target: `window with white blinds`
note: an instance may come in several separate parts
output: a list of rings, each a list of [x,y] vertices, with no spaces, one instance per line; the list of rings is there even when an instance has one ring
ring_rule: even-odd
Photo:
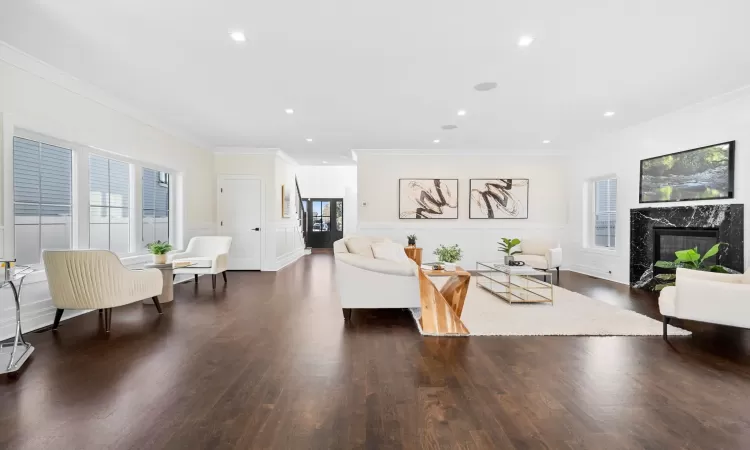
[[[130,224],[129,220],[130,192],[130,169],[127,163],[92,154],[89,158],[89,208],[90,212],[89,239],[90,248],[99,249],[108,249],[117,253],[128,253],[130,248]]]
[[[170,177],[168,173],[158,171],[146,168],[143,168],[142,183],[142,247],[145,248],[147,244],[159,240],[165,242],[169,242],[170,190]]]
[[[615,178],[597,180],[593,182],[594,188],[594,246],[615,249],[616,216],[617,182]]]
[[[35,264],[40,262],[42,249],[70,249],[72,241],[72,150],[20,137],[14,137],[13,148],[14,223],[15,227],[16,259],[19,264]]]

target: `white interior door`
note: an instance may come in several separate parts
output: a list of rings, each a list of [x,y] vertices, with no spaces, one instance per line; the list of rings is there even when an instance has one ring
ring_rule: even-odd
[[[229,255],[228,268],[232,270],[261,270],[261,226],[262,196],[260,180],[222,177],[219,180],[219,208],[220,234],[233,237]]]

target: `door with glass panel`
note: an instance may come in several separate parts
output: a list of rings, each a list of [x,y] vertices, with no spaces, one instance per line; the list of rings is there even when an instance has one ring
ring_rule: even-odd
[[[308,219],[308,246],[314,248],[332,248],[333,242],[343,237],[343,199],[339,198],[313,198],[307,200],[307,204],[306,208]]]

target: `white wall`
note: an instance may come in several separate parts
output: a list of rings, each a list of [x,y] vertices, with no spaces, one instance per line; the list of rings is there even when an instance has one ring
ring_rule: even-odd
[[[666,115],[615,134],[601,137],[578,148],[573,156],[574,162],[571,166],[569,190],[571,191],[570,222],[567,233],[571,269],[625,283],[629,283],[630,233],[629,227],[630,209],[642,207],[666,207],[722,203],[746,203],[749,194],[750,158],[745,145],[750,142],[750,90],[745,89]],[[735,160],[735,198],[730,200],[647,204],[638,204],[640,160],[651,157],[732,140],[736,141]],[[614,174],[618,179],[616,252],[609,253],[584,248],[583,231],[584,202],[582,188],[588,178]],[[746,267],[750,256],[750,241],[746,238],[745,249]],[[750,225],[746,211],[745,222],[746,236]]]
[[[214,167],[216,174],[249,175],[259,178],[264,186],[265,198],[265,223],[261,226],[264,243],[261,270],[274,271],[292,262],[303,254],[304,246],[297,220],[296,207],[296,192],[294,186],[294,177],[299,166],[278,150],[228,149],[219,149],[215,157]],[[292,190],[292,218],[282,218],[281,201],[281,184]]]
[[[342,198],[344,203],[344,235],[354,234],[357,229],[357,166],[299,166],[297,176],[303,198]]]
[[[169,169],[179,174],[178,183],[183,194],[178,200],[175,213],[179,222],[178,239],[185,241],[195,234],[214,234],[214,194],[213,155],[207,151],[134,118],[132,114],[123,112],[108,97],[95,95],[98,91],[73,78],[0,43],[0,114],[2,118],[2,152],[11,148],[14,130],[22,129],[116,154],[125,158],[140,161]],[[40,276],[24,287],[22,298],[23,322],[27,330],[50,324],[55,316],[44,277]],[[6,288],[0,294],[0,339],[9,336],[12,332],[14,317],[13,303]],[[4,186],[0,198],[9,196],[12,186]],[[3,207],[4,215],[13,210]]]
[[[465,253],[461,265],[473,271],[476,261],[497,261],[503,256],[497,251],[497,242],[503,237],[532,238],[536,236],[560,240],[567,222],[566,159],[558,156],[489,155],[396,155],[358,151],[358,171],[359,233],[369,235],[381,235],[406,244],[406,234],[417,233],[417,245],[423,248],[425,261],[435,260],[432,253],[439,244],[458,244]],[[433,220],[399,219],[398,179],[403,178],[459,178],[459,220]],[[494,178],[529,178],[529,219],[469,219],[469,179],[474,178]]]

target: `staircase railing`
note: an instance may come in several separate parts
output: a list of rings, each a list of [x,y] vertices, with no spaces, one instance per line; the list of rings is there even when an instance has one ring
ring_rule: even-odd
[[[307,217],[307,213],[304,207],[304,202],[301,194],[297,177],[295,175],[295,183],[297,195],[297,206],[299,226],[302,233],[303,241],[307,248],[308,243],[307,239],[308,235],[307,224],[308,224]]]

